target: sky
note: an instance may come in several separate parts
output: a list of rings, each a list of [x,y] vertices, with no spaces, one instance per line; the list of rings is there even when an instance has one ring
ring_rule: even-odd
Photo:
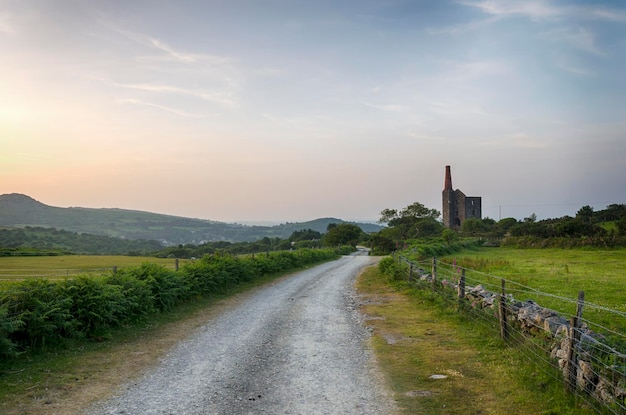
[[[376,221],[384,208],[400,209],[415,202],[441,211],[445,166],[451,165],[453,187],[470,196],[482,196],[483,217],[524,219],[534,213],[539,219],[574,215],[584,204],[600,210],[613,203],[626,203],[626,2],[603,0],[315,0],[132,0],[0,0],[0,194],[23,193],[51,206],[131,209],[228,222],[299,222],[324,217]]]

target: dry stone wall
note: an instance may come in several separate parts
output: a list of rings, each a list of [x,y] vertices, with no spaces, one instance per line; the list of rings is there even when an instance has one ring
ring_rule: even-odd
[[[545,338],[550,349],[550,357],[562,371],[565,381],[569,383],[571,374],[568,362],[573,355],[574,383],[572,387],[595,398],[598,402],[623,408],[626,397],[626,380],[623,375],[626,364],[626,355],[612,348],[601,334],[595,333],[584,324],[572,330],[569,320],[555,311],[544,307],[531,300],[517,301],[510,295],[506,295],[507,321],[525,335]],[[486,289],[482,285],[466,286],[464,298],[471,307],[495,313],[498,307],[500,295]],[[411,268],[411,273],[415,273],[417,278],[432,285],[433,281],[432,275],[421,268]],[[458,283],[442,279],[440,285],[458,290]],[[572,342],[571,337],[576,329],[578,341]]]

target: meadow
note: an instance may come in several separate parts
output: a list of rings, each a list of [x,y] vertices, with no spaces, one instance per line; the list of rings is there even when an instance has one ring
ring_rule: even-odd
[[[583,320],[595,331],[624,333],[626,328],[626,248],[603,250],[595,249],[561,249],[557,248],[533,249],[499,248],[481,248],[477,250],[466,250],[455,256],[443,257],[439,259],[441,277],[454,281],[458,280],[459,271],[458,267],[465,268],[467,284],[473,286],[480,284],[492,292],[500,292],[502,279],[506,284],[506,292],[518,301],[532,300],[542,306],[557,311],[567,319],[576,313],[579,291],[584,291],[584,305]]]
[[[0,281],[22,280],[32,278],[45,278],[53,280],[80,274],[99,273],[110,272],[113,268],[136,267],[146,263],[151,263],[173,269],[175,268],[175,259],[137,256],[109,256],[87,255],[65,255],[61,256],[46,256],[0,257]],[[184,262],[190,260],[180,260],[181,267]]]
[[[451,264],[455,262],[459,266],[476,271],[474,277],[488,284],[492,283],[499,287],[502,277],[513,284],[510,288],[510,293],[539,298],[543,292],[555,296],[576,299],[579,291],[584,290],[586,301],[602,306],[626,312],[626,249],[599,250],[595,249],[525,249],[503,248],[483,248],[475,251],[465,251],[458,255],[440,258],[441,262]]]

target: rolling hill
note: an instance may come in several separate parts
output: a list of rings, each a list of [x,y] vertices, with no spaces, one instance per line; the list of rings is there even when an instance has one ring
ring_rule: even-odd
[[[167,245],[192,244],[200,244],[204,242],[223,241],[233,242],[254,241],[267,237],[287,238],[296,230],[311,229],[325,234],[329,223],[345,223],[342,219],[330,218],[322,218],[306,222],[286,223],[274,226],[252,226],[199,219],[195,219],[140,211],[114,208],[103,208],[99,209],[75,207],[63,208],[46,205],[26,195],[13,193],[0,195],[0,226],[15,227],[41,227],[54,228],[62,230],[136,240],[155,240]],[[374,232],[381,229],[379,225],[364,223],[354,223],[367,232]]]

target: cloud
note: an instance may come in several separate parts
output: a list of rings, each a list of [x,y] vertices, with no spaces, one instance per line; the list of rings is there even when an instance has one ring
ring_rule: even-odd
[[[108,85],[128,89],[148,92],[165,93],[171,93],[180,95],[193,97],[218,104],[222,106],[233,108],[237,106],[237,101],[232,92],[228,91],[212,91],[194,90],[170,85],[146,83],[120,83],[108,79],[97,77],[93,77],[91,78],[104,83]]]
[[[626,10],[618,10],[603,8],[590,8],[586,14],[588,18],[612,22],[626,22]]]
[[[443,82],[472,80],[484,77],[489,77],[511,73],[511,69],[510,64],[504,61],[496,60],[475,60],[477,61],[461,62],[448,62],[449,69],[436,78]]]
[[[599,56],[605,56],[604,52],[596,45],[595,36],[592,32],[583,28],[578,28],[577,30],[565,29],[549,32],[547,35],[552,39],[561,41],[570,45],[570,46],[582,51]]]
[[[457,35],[461,34],[482,28],[490,25],[500,20],[502,18],[499,16],[493,16],[486,19],[472,21],[465,23],[447,26],[437,27],[428,27],[425,31],[430,35]]]
[[[547,1],[537,0],[526,0],[522,1],[514,0],[482,0],[480,1],[459,1],[460,4],[477,8],[488,14],[499,16],[525,16],[535,20],[559,17],[564,14],[564,10],[550,5]]]
[[[487,141],[481,143],[482,146],[491,147],[510,147],[520,149],[545,149],[549,148],[549,144],[545,139],[535,138],[523,132],[518,132],[516,133],[510,134],[502,139]]]
[[[556,64],[557,67],[565,71],[575,75],[589,77],[595,75],[591,71],[586,68],[574,65],[564,60],[559,60]]]
[[[431,102],[429,105],[431,111],[437,114],[449,116],[465,116],[467,115],[472,116],[479,115],[484,116],[489,115],[483,108],[469,103],[457,101],[446,101],[448,102],[439,101],[437,102]]]
[[[125,98],[123,99],[119,99],[118,102],[141,106],[146,106],[156,108],[166,112],[172,113],[179,116],[183,117],[196,118],[205,118],[205,116],[203,115],[189,113],[185,111],[179,110],[175,108],[164,106],[140,100],[131,98]]]
[[[180,61],[184,63],[192,63],[196,61],[197,57],[191,54],[182,53],[175,50],[173,48],[157,39],[149,38],[150,44],[160,50],[164,51],[176,60]]]
[[[157,37],[120,28],[117,24],[109,21],[101,21],[102,26],[130,41],[141,49],[133,48],[131,53],[135,55],[133,65],[125,62],[125,68],[130,68],[145,78],[145,72],[155,73],[160,78],[166,80],[161,82],[119,82],[103,77],[91,77],[108,85],[145,92],[182,95],[196,98],[228,108],[236,108],[239,104],[238,96],[242,83],[242,72],[233,58],[205,53],[193,53],[174,47],[167,42]]]
[[[394,112],[398,113],[407,111],[407,107],[397,104],[376,104],[365,102],[364,105],[368,106],[368,107],[376,109],[387,112]]]
[[[137,59],[141,61],[164,61],[177,62],[185,64],[201,64],[199,63],[214,65],[232,65],[232,59],[228,57],[207,54],[195,53],[188,53],[176,50],[160,40],[144,35],[138,35],[145,38],[138,38],[143,45],[151,47],[160,51],[165,52],[165,55],[149,56],[142,56]]]
[[[0,14],[0,33],[3,33],[11,35],[15,33],[15,27],[12,22],[13,20],[11,16],[7,14]]]
[[[476,1],[464,0],[459,0],[458,4],[477,8],[490,15],[505,17],[512,16],[521,16],[536,20],[557,19],[568,18],[586,20],[598,20],[612,22],[626,22],[626,10],[622,9],[613,9],[605,7],[591,6],[559,6],[554,4],[548,0],[480,0]]]
[[[162,40],[146,34],[133,32],[120,28],[114,24],[102,21],[102,25],[119,34],[125,38],[153,50],[164,52],[164,54],[153,56],[140,56],[137,60],[144,61],[172,61],[184,64],[198,64],[200,63],[221,66],[233,65],[233,59],[229,57],[202,53],[191,53],[182,51],[175,48]]]

